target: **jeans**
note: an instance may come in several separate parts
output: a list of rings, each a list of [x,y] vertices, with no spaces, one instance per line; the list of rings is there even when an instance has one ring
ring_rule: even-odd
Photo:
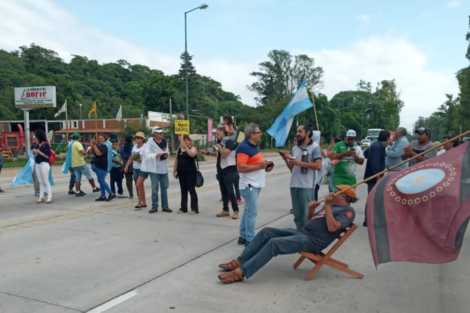
[[[191,197],[191,210],[199,213],[198,206],[198,198],[195,185],[196,185],[196,181],[197,173],[196,171],[185,171],[183,172],[178,172],[178,175],[181,193],[181,209],[184,213],[188,211],[188,191]]]
[[[69,190],[73,190],[73,189],[75,185],[75,174],[73,169],[71,168],[69,168],[70,176],[69,186]]]
[[[49,177],[49,173],[51,169],[50,164],[47,162],[41,162],[40,164],[36,163],[35,166],[36,177],[37,177],[39,184],[39,196],[41,200],[44,196],[45,189],[47,190],[48,198],[48,199],[52,199],[51,184],[50,186]]]
[[[152,208],[158,208],[159,206],[159,202],[158,193],[159,185],[161,185],[161,196],[162,206],[163,208],[167,208],[169,207],[168,202],[167,190],[169,186],[169,183],[168,174],[161,174],[149,173],[150,179],[151,179],[152,195]]]
[[[134,167],[133,172],[133,178],[136,182],[137,180],[140,175],[140,169],[135,169]]]
[[[241,197],[239,187],[239,181],[240,177],[238,172],[235,172],[234,179],[234,185],[235,191],[235,195],[238,200],[241,200]]]
[[[75,167],[73,168],[75,176],[75,180],[77,181],[81,181],[82,174],[84,174],[86,176],[87,180],[89,180],[93,179],[93,176],[87,164],[84,164],[84,165],[77,167]]]
[[[319,249],[315,246],[308,236],[294,229],[279,229],[266,227],[260,231],[249,245],[245,249],[242,254],[238,257],[238,261],[243,265],[240,268],[247,279],[252,276],[272,259],[271,258],[280,255],[293,254],[302,251],[317,253]]]
[[[238,205],[234,191],[234,176],[236,172],[234,167],[233,169],[225,168],[222,172],[218,173],[218,177],[219,185],[222,195],[223,207],[223,211],[229,211],[228,201],[230,198],[233,211],[235,212],[239,211]]]
[[[334,172],[332,171],[330,172],[328,172],[327,176],[328,180],[329,192],[334,192],[335,189],[333,185],[333,180]]]
[[[314,200],[315,196],[315,192],[313,188],[290,188],[291,198],[294,217],[294,223],[298,229],[302,228],[306,220],[308,209],[308,203]]]
[[[107,171],[101,169],[95,166],[95,164],[92,164],[92,170],[96,173],[98,181],[100,185],[101,191],[101,197],[106,197],[106,191],[110,195],[114,194],[110,188],[106,181]]]
[[[117,183],[118,190],[118,194],[121,195],[123,194],[122,179],[122,177],[121,168],[112,167],[111,170],[110,175],[110,179],[111,189],[114,194],[116,194],[115,184],[116,185]]]
[[[258,209],[257,205],[259,194],[262,188],[258,188],[252,187],[250,192],[249,186],[244,189],[240,190],[241,195],[244,199],[245,202],[244,209],[240,224],[240,237],[244,239],[248,242],[250,242],[254,239],[255,235],[255,226],[256,218],[258,213]]]

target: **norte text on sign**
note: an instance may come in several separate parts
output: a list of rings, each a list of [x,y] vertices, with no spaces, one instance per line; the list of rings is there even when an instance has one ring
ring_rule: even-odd
[[[189,130],[190,126],[189,120],[176,120],[175,123],[175,134],[189,134]]]

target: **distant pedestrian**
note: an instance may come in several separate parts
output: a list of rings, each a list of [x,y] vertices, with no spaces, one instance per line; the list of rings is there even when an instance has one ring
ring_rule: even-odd
[[[94,179],[89,167],[86,163],[84,156],[87,154],[83,146],[82,141],[82,136],[78,133],[73,133],[73,140],[70,144],[70,149],[66,152],[71,155],[66,157],[71,158],[71,166],[74,172],[75,176],[75,185],[76,191],[75,196],[80,197],[86,195],[81,189],[81,179],[83,173],[88,180],[93,189],[93,192],[98,192],[102,190],[96,187]]]
[[[34,154],[35,158],[35,166],[36,176],[39,182],[39,198],[36,203],[43,203],[45,190],[47,190],[47,200],[45,201],[47,204],[52,203],[52,193],[49,178],[50,173],[51,169],[49,161],[51,154],[51,147],[47,141],[47,137],[46,133],[42,130],[36,130],[35,135],[38,141],[38,147],[32,150]]]
[[[125,143],[121,148],[120,153],[122,160],[122,171],[124,174],[126,182],[126,186],[128,191],[129,197],[129,199],[133,199],[133,165],[132,160],[130,163],[129,160],[132,159],[133,140],[133,136],[131,135],[126,135],[125,138]],[[129,162],[130,166],[128,168],[128,164]],[[127,166],[127,172],[125,169]]]
[[[145,148],[145,136],[143,132],[137,132],[134,137],[135,144],[132,149],[132,156],[128,161],[126,166],[123,172],[128,173],[132,168],[133,174],[133,178],[136,184],[136,190],[138,198],[138,202],[134,209],[137,211],[147,207],[146,202],[144,183],[146,177],[140,176],[140,172],[142,160],[142,152]]]
[[[413,140],[408,147],[404,147],[404,152],[402,156],[402,160],[406,160],[432,148],[436,145],[432,142],[430,142],[431,130],[426,127],[421,127],[414,132],[417,133],[417,140]],[[434,157],[437,155],[437,151],[434,150],[429,152],[424,155],[409,161],[409,166],[416,165],[418,163]]]
[[[402,162],[403,149],[409,146],[409,142],[407,138],[407,132],[406,128],[402,127],[398,127],[395,132],[395,141],[390,149],[386,151],[386,168],[390,168]],[[400,171],[408,167],[408,162],[402,165],[391,170],[393,171]]]
[[[73,189],[75,185],[75,175],[74,171],[70,165],[70,168],[68,169],[70,173],[69,188],[68,194],[71,195],[75,195],[75,193],[73,190]],[[67,152],[70,147],[70,146],[73,141],[73,135],[70,135],[70,137],[68,143],[66,147],[66,150]]]
[[[379,173],[385,170],[385,165],[386,153],[385,148],[387,145],[391,134],[387,131],[381,131],[378,136],[378,140],[373,143],[364,153],[364,155],[367,160],[365,172],[364,179],[366,179]],[[373,179],[366,182],[368,187],[368,195],[372,190],[376,184],[383,175]],[[367,205],[366,203],[365,214],[365,218],[363,224],[364,227],[367,227]]]
[[[3,165],[3,158],[0,152],[0,176],[2,171]],[[5,191],[1,189],[1,188],[0,186],[0,192],[4,192]]]
[[[152,208],[148,213],[154,213],[158,212],[159,202],[159,190],[160,188],[161,195],[162,211],[169,213],[173,211],[169,208],[167,190],[169,186],[168,171],[168,159],[170,155],[167,140],[163,138],[163,129],[157,126],[152,128],[153,138],[149,140],[141,154],[142,158],[141,170],[139,175],[145,179],[150,176],[152,191]]]
[[[98,134],[98,140],[92,139],[90,143],[91,148],[94,155],[94,159],[92,165],[92,170],[96,173],[100,186],[101,196],[94,201],[110,201],[117,197],[111,189],[106,181],[106,175],[110,172],[111,168],[112,158],[112,147],[104,134]],[[106,198],[106,192],[109,194],[108,198]]]
[[[116,196],[116,184],[117,186],[117,194],[118,198],[124,197],[123,192],[122,179],[123,181],[123,174],[121,170],[122,166],[122,163],[119,158],[119,151],[118,153],[119,148],[118,143],[116,139],[111,139],[110,141],[112,145],[112,162],[110,176],[110,186],[112,191]]]
[[[198,199],[196,188],[197,168],[196,166],[197,150],[195,146],[193,146],[191,138],[187,135],[183,135],[183,139],[177,151],[173,171],[174,178],[179,180],[181,195],[181,206],[177,214],[188,213],[188,192],[191,197],[191,210],[190,215],[199,214]]]
[[[35,169],[33,169],[33,175],[32,173],[34,187],[35,195],[35,196],[39,196],[39,182],[36,173]],[[37,149],[38,147],[38,142],[37,138],[33,135],[33,142],[30,147],[30,150],[33,151],[33,149]],[[45,196],[47,195],[46,193]]]

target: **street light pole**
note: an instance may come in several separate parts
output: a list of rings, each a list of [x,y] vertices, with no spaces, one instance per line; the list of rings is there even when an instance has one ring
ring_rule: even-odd
[[[79,104],[80,108],[80,120],[82,120],[82,103]]]
[[[187,118],[189,121],[189,110],[188,89],[188,62],[187,41],[187,14],[195,10],[200,9],[205,9],[209,6],[207,4],[203,4],[189,11],[186,11],[184,15],[185,23],[185,82],[186,102],[186,108]]]

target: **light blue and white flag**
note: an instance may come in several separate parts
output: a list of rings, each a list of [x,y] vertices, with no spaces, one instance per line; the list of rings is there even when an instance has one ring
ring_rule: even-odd
[[[289,102],[286,107],[283,111],[276,119],[274,123],[266,132],[274,138],[275,138],[276,142],[276,147],[284,147],[288,136],[288,134],[291,128],[294,117],[304,111],[314,106],[308,95],[306,85],[306,80],[304,80],[296,93],[293,97]]]
[[[34,183],[33,178],[33,172],[35,169],[35,159],[34,155],[32,151],[30,151],[28,161],[24,167],[13,179],[10,185],[10,187],[14,187],[18,186],[25,185],[28,183],[32,184]],[[50,169],[49,174],[49,181],[51,185],[51,186],[55,186],[52,175],[52,171]]]

